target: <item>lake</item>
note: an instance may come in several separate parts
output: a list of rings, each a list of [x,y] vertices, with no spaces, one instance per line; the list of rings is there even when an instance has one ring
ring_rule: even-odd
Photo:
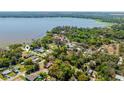
[[[33,39],[35,39],[39,37],[43,37],[45,35],[46,31],[50,30],[55,27],[58,26],[69,26],[86,27],[91,27],[89,28],[96,27],[102,27],[106,26],[106,24],[101,22],[99,22],[95,20],[90,19],[76,18],[57,17],[47,17],[45,18],[0,18],[0,47],[5,47],[11,44],[18,43],[26,42],[30,42]]]

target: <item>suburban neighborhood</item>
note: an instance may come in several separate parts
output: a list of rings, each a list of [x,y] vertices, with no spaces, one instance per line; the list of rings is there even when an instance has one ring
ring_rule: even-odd
[[[52,31],[47,33],[47,35],[43,38],[36,40],[32,41],[32,43],[28,44],[22,44],[12,45],[6,50],[8,51],[15,52],[15,54],[11,54],[9,55],[14,55],[11,60],[11,62],[9,62],[3,65],[1,63],[0,74],[0,80],[13,81],[46,81],[67,80],[73,81],[88,80],[92,81],[107,80],[118,80],[122,81],[124,80],[124,76],[121,70],[122,67],[123,69],[124,63],[124,58],[123,51],[120,51],[121,46],[123,49],[123,43],[118,43],[120,42],[115,39],[116,40],[109,40],[109,37],[105,37],[105,34],[101,34],[105,32],[101,32],[99,36],[99,30],[103,30],[104,31],[108,28],[104,29],[91,29],[91,31],[94,30],[94,33],[100,37],[97,38],[93,36],[92,37],[92,33],[83,31],[82,30],[87,30],[82,28],[80,32],[79,28],[64,27],[57,27],[52,30]],[[78,35],[82,34],[85,38],[89,35],[89,37],[90,38],[84,39],[88,41],[83,41],[82,37],[81,39],[80,39],[76,37],[74,39],[74,36],[78,33]],[[75,29],[75,33],[74,31],[72,32],[72,30]],[[117,70],[113,68],[118,68],[118,70]],[[110,35],[112,32],[111,31],[110,29]],[[94,41],[92,40],[97,39]],[[110,63],[105,63],[108,62]]]

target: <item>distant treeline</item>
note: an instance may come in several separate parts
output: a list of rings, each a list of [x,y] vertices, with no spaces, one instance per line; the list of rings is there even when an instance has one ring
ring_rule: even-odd
[[[98,19],[105,22],[119,23],[123,23],[124,21],[124,12],[0,12],[0,17],[6,18],[8,17],[23,18],[34,18],[49,17],[68,17],[81,18],[85,18]]]

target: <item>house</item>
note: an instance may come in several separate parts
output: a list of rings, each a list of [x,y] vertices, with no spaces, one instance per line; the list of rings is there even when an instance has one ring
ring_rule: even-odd
[[[2,75],[6,75],[12,72],[13,71],[7,70],[6,70],[2,72]]]
[[[28,81],[32,81],[36,80],[39,75],[35,74],[31,74],[31,75],[26,76],[26,78]]]
[[[86,49],[84,53],[84,55],[88,55],[90,56],[96,51],[92,51],[92,49]]]
[[[70,42],[66,44],[67,48],[72,51],[75,49],[76,44],[72,43],[71,44]]]
[[[14,67],[13,70],[15,73],[19,73],[19,67]]]
[[[49,54],[53,52],[52,50],[46,50],[46,53]]]
[[[34,55],[32,54],[22,53],[22,58],[28,58]]]
[[[89,63],[90,62],[86,63],[82,66],[86,69],[84,70],[87,70],[88,74],[90,72],[88,72],[90,68],[89,65],[91,64]]]
[[[77,49],[76,47],[77,51],[81,51],[82,49],[78,47]]]
[[[38,57],[34,56],[31,57],[31,58],[33,62],[36,62],[40,59]]]
[[[98,48],[97,52],[99,53],[100,52],[105,53],[103,52],[107,52],[107,49],[106,51],[103,47],[99,47],[101,48]]]
[[[48,74],[49,70],[47,69],[43,69],[42,72],[46,72],[44,73]]]
[[[25,62],[21,62],[21,65],[24,65]]]
[[[115,78],[117,80],[124,81],[124,76],[118,75],[116,75]]]
[[[36,62],[40,59],[38,58],[34,59],[31,61]]]
[[[84,49],[88,49],[90,47],[85,43],[77,43],[77,45],[83,47]]]
[[[53,36],[55,39],[58,38],[58,34],[53,34]]]
[[[75,46],[71,43],[67,43],[67,47],[69,48],[73,48]]]
[[[97,77],[97,72],[95,71],[92,72],[92,77],[95,78]]]
[[[90,64],[91,64],[95,66],[96,65],[96,61],[92,60],[91,59]]]
[[[122,65],[123,63],[123,58],[121,57],[119,57],[118,65]]]
[[[39,52],[40,53],[44,52],[44,48],[42,47],[40,48],[36,48],[35,47],[34,52]]]
[[[47,68],[49,68],[53,63],[54,62],[49,62],[44,66]]]
[[[64,41],[65,39],[64,35],[63,37],[62,35],[60,38],[61,41]]]
[[[89,76],[90,75],[94,72],[92,71],[94,70],[90,69],[87,71]]]
[[[66,37],[62,36],[55,35],[54,38],[59,41],[64,41],[66,39],[64,38]]]
[[[62,32],[61,30],[61,34],[64,34],[65,33],[64,29]]]
[[[91,82],[92,81],[96,81],[96,79],[92,77],[90,77]]]

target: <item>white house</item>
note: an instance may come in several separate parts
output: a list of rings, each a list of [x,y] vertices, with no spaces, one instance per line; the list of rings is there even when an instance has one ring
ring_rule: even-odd
[[[119,57],[118,65],[122,65],[123,61],[123,58],[121,57]]]
[[[35,48],[34,51],[37,52],[41,53],[44,52],[44,48],[42,47],[40,48]]]
[[[122,81],[124,81],[124,76],[118,75],[117,76],[116,74],[115,79]]]
[[[10,70],[6,70],[2,72],[2,75],[6,75],[12,72]]]

